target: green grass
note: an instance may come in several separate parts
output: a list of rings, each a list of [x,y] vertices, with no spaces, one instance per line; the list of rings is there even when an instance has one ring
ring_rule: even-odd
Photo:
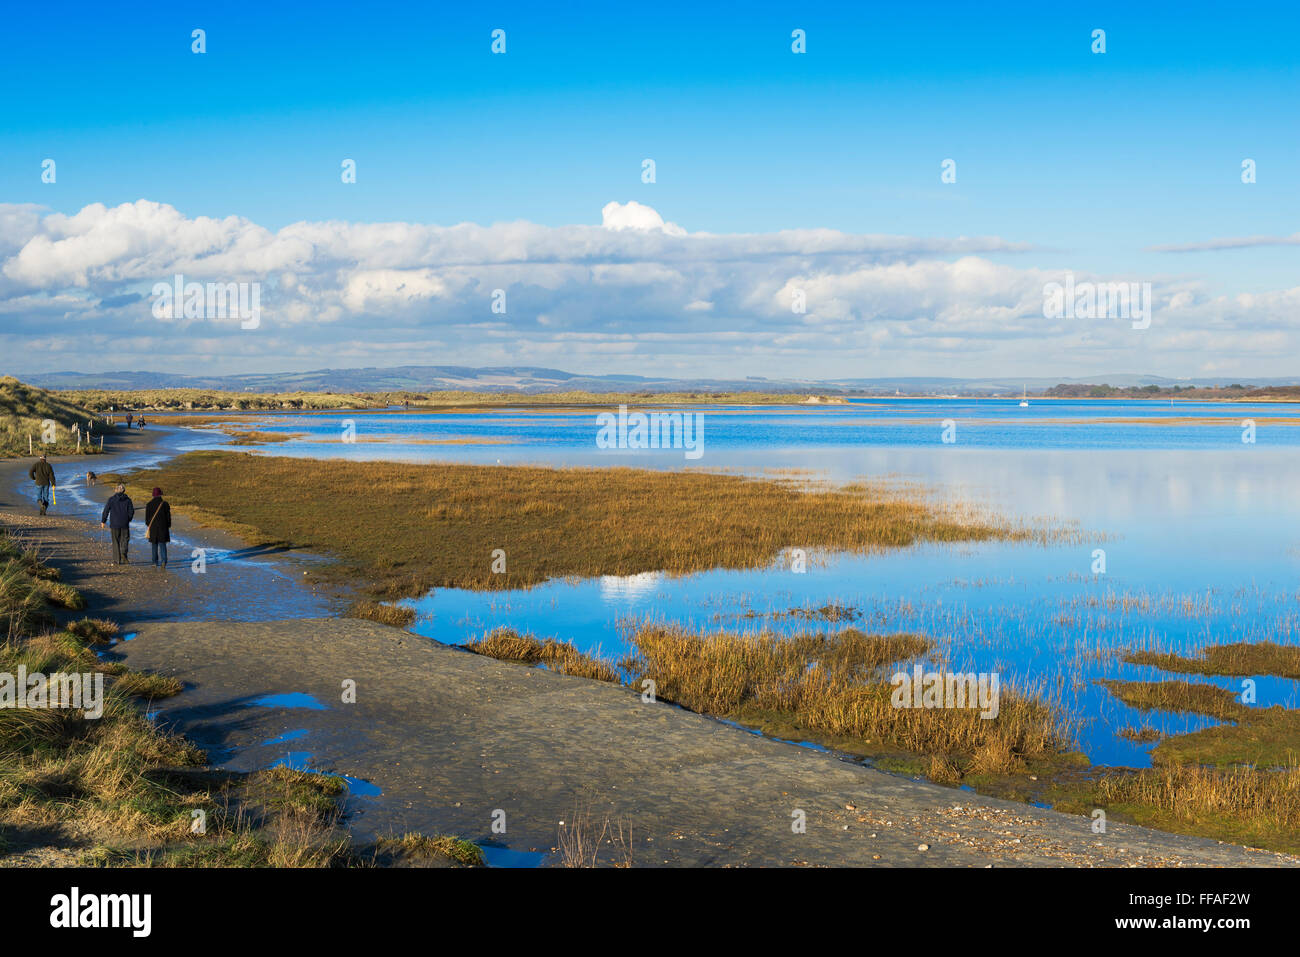
[[[1300,647],[1282,645],[1266,641],[1251,643],[1230,643],[1208,646],[1196,657],[1144,650],[1131,652],[1123,657],[1124,662],[1141,665],[1151,665],[1166,671],[1177,673],[1229,676],[1269,675],[1295,679],[1300,677]]]
[[[1160,764],[1229,767],[1281,768],[1300,763],[1300,711],[1277,706],[1265,708],[1248,706],[1241,703],[1236,693],[1213,686],[1180,681],[1135,682],[1103,681],[1102,685],[1127,704],[1145,711],[1164,711],[1203,715],[1225,722],[1198,731],[1164,737],[1151,753],[1153,761]]]

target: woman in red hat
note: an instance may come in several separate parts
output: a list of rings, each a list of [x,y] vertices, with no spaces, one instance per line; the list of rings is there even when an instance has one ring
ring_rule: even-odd
[[[162,497],[162,490],[155,486],[152,491],[152,497],[145,510],[145,517],[147,538],[151,545],[153,566],[165,569],[167,564],[167,544],[170,540],[169,532],[171,523],[170,505]]]

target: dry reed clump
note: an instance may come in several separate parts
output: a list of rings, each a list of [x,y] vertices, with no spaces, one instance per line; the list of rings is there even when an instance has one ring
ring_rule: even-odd
[[[534,585],[550,578],[767,567],[790,547],[864,552],[934,541],[1042,540],[1052,533],[935,504],[917,493],[879,485],[807,490],[778,482],[709,473],[639,470],[319,461],[218,451],[188,453],[160,468],[134,474],[132,486],[165,486],[172,504],[206,520],[254,532],[259,539],[330,551],[341,563],[339,575],[366,575],[377,598],[420,595],[434,587],[501,589]],[[382,489],[384,509],[336,509],[330,503],[369,500]],[[495,574],[487,557],[505,543],[509,560],[506,572]]]
[[[653,678],[658,696],[693,710],[737,718],[743,722],[746,715],[777,713],[803,732],[861,740],[915,754],[936,756],[957,766],[961,774],[1021,771],[1027,758],[1051,758],[1063,753],[1073,737],[1067,724],[1056,709],[1012,688],[1000,688],[998,717],[983,719],[978,708],[901,708],[893,706],[893,687],[881,669],[886,665],[916,657],[930,647],[925,640],[913,635],[872,635],[851,628],[834,635],[775,636],[722,633],[699,635],[675,628],[644,627],[634,638],[635,652],[623,666],[638,679]]]
[[[415,611],[409,607],[387,604],[374,601],[365,600],[354,602],[347,610],[347,617],[368,620],[399,628],[408,628],[414,621],[416,617]]]
[[[552,639],[541,640],[531,635],[521,635],[512,629],[500,628],[464,645],[467,649],[484,656],[531,665],[540,665],[562,674],[609,682],[619,682],[620,676],[618,668],[612,664],[584,654],[567,642],[559,642]]]
[[[1300,851],[1300,766],[1294,765],[1272,770],[1244,768],[1215,769],[1194,765],[1169,765],[1133,772],[1108,774],[1097,780],[1094,800],[1101,806],[1120,806],[1143,822],[1184,832],[1216,836],[1220,839],[1294,852]]]
[[[1012,688],[1000,688],[998,717],[983,719],[978,708],[900,708],[893,706],[893,692],[886,666],[918,657],[931,649],[929,641],[914,635],[872,635],[852,627],[833,634],[802,634],[786,637],[768,634],[696,633],[673,627],[642,627],[631,639],[632,652],[616,665],[579,652],[570,644],[499,629],[464,646],[483,655],[529,664],[543,664],[562,673],[626,684],[639,690],[652,679],[656,697],[697,712],[823,740],[873,753],[899,751],[932,757],[932,768],[943,780],[957,780],[966,773],[991,774],[1023,771],[1028,760],[1060,757],[1073,739],[1071,729],[1057,708]]]
[[[613,854],[607,865],[618,868],[632,867],[634,863],[634,834],[631,822],[623,819],[611,819],[608,814],[602,814],[598,821],[590,806],[578,804],[568,818],[557,825],[557,849],[561,866],[568,868],[594,868],[601,864],[601,854],[608,849]]]

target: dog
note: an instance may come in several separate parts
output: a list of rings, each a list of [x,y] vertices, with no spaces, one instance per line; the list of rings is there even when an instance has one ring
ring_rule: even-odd
[[[88,471],[86,474],[86,480],[87,486],[93,486],[97,484],[97,475],[92,471]]]

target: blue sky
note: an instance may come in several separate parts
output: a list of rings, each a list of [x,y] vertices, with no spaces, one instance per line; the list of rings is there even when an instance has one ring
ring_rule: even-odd
[[[919,294],[909,322],[887,314],[872,282],[855,283],[821,323],[801,318],[795,347],[736,288],[715,297],[716,269],[680,269],[674,281],[706,303],[710,346],[670,350],[654,337],[687,335],[669,296],[636,302],[578,282],[556,298],[529,294],[558,282],[533,276],[473,277],[462,301],[442,286],[392,312],[406,334],[363,349],[389,310],[368,301],[318,327],[298,309],[291,348],[270,294],[259,348],[219,324],[160,325],[144,302],[105,308],[156,277],[127,265],[149,259],[162,279],[174,265],[156,254],[172,233],[116,265],[97,255],[80,273],[9,268],[5,337],[26,344],[33,368],[65,368],[66,338],[99,340],[108,321],[147,337],[165,331],[177,359],[206,349],[219,367],[317,368],[369,353],[365,364],[398,364],[427,340],[423,361],[557,365],[557,353],[585,371],[706,372],[709,361],[741,361],[752,375],[787,368],[929,374],[951,367],[951,340],[974,335],[978,348],[957,351],[971,374],[1136,372],[1285,374],[1300,245],[1269,242],[1300,232],[1300,73],[1295,66],[1300,17],[1296,4],[1260,4],[1238,12],[1186,4],[843,4],[565,4],[561,13],[519,3],[467,10],[445,4],[134,4],[127,10],[59,3],[9,8],[0,80],[8,94],[0,122],[0,203],[73,216],[89,205],[164,204],[186,219],[237,217],[272,233],[297,223],[530,224],[557,230],[601,224],[606,203],[636,201],[692,234],[771,235],[797,229],[918,238],[997,237],[1018,251],[987,248],[943,253],[949,264],[966,253],[999,267],[1151,281],[1169,306],[1144,340],[1008,325],[1002,337],[987,305]],[[493,281],[510,290],[518,349],[477,335],[468,317]],[[787,242],[780,269],[809,278],[881,266],[881,258],[823,261]],[[211,277],[191,258],[191,276],[273,283],[282,263],[255,277],[254,260]],[[142,366],[122,344],[97,350],[96,367]],[[1245,237],[1266,240],[1188,253],[1151,249]],[[526,255],[572,260],[572,236],[558,252],[536,237]],[[85,301],[72,311],[50,305],[60,285]],[[27,227],[57,244],[76,238],[61,226]],[[17,231],[0,254],[16,256],[36,233]],[[440,264],[414,256],[384,268],[436,270]],[[539,332],[539,315],[569,334],[568,346]],[[506,29],[507,54],[490,54],[492,29]],[[357,183],[340,183],[341,159],[357,161]],[[757,261],[730,286],[767,279]],[[957,183],[940,183],[940,162],[957,161]],[[807,54],[791,53],[791,30],[806,30]],[[1258,182],[1240,182],[1242,159],[1256,160]],[[640,261],[655,276],[653,255],[621,251],[618,259]],[[207,53],[191,53],[192,29],[206,30]],[[43,159],[57,161],[56,183],[41,182]],[[656,183],[641,182],[641,161],[655,159]],[[1106,53],[1090,52],[1095,28],[1106,30]],[[900,242],[902,261],[916,265],[915,243]],[[325,285],[310,284],[310,304],[329,299]],[[618,343],[601,340],[603,308]],[[1001,304],[1023,312],[1023,288]]]

